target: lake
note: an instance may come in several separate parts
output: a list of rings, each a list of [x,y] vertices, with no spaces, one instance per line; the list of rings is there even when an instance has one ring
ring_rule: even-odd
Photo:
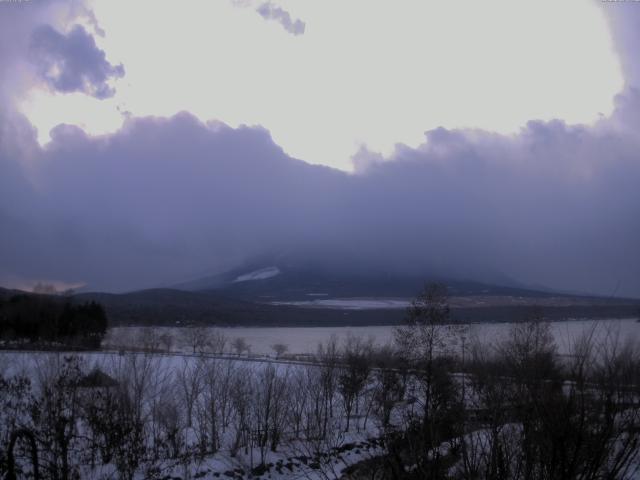
[[[334,334],[342,343],[350,334],[365,338],[371,338],[376,345],[384,345],[393,341],[393,326],[370,326],[370,327],[254,327],[245,328],[223,327],[213,329],[222,334],[230,341],[239,337],[244,338],[249,345],[253,354],[267,355],[274,354],[271,346],[278,343],[287,345],[289,354],[308,354],[316,352],[319,343],[327,342]],[[601,338],[606,335],[617,336],[622,340],[636,341],[640,340],[640,323],[633,319],[614,320],[576,320],[551,323],[551,329],[559,352],[563,354],[570,352],[573,341],[582,335],[593,331],[596,337]],[[133,345],[141,339],[149,338],[151,328],[158,336],[168,332],[174,339],[173,349],[187,350],[182,340],[184,328],[173,327],[117,327],[110,330],[103,344],[105,348]],[[490,324],[467,324],[467,338],[478,340],[489,347],[506,336],[512,327],[512,323],[494,323]]]

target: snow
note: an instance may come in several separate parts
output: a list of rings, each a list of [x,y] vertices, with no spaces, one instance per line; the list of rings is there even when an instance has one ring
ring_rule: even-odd
[[[374,418],[363,424],[361,415],[354,415],[351,431],[345,433],[341,426],[335,428],[334,434],[321,445],[323,449],[319,453],[315,449],[316,443],[295,440],[290,432],[284,431],[282,440],[276,452],[266,450],[265,463],[267,467],[261,478],[284,479],[305,478],[311,480],[340,478],[344,469],[361,461],[371,458],[380,453],[379,445],[373,439],[379,435],[378,426]],[[134,479],[148,478],[146,469],[152,466],[163,473],[163,478],[234,478],[239,479],[256,478],[249,472],[260,463],[260,451],[258,447],[241,448],[232,456],[228,447],[234,440],[233,422],[227,432],[221,432],[221,449],[214,454],[208,452],[205,457],[194,457],[158,459],[149,464],[142,460]],[[5,376],[24,375],[34,380],[35,392],[40,393],[40,380],[45,378],[50,369],[60,369],[65,359],[72,352],[52,352],[0,351],[0,375]],[[73,354],[80,357],[84,369],[88,371],[97,366],[115,376],[130,368],[132,352],[124,355],[107,352],[82,352]],[[201,360],[195,356],[153,354],[149,358],[144,354],[139,354],[146,357],[158,385],[173,377],[168,373],[179,371],[187,363],[195,363]],[[93,467],[80,463],[82,478],[115,478],[118,474],[113,462]],[[194,429],[185,426],[183,439],[189,451],[194,451],[197,440]],[[298,366],[278,365],[278,374],[285,376]],[[342,425],[344,420],[340,409],[336,407],[335,423]],[[256,372],[267,364],[255,363],[248,366]],[[145,392],[150,396],[142,403],[146,406],[157,393]]]
[[[278,267],[272,266],[253,271],[239,276],[233,281],[234,283],[247,281],[262,280],[266,279],[271,278],[280,274],[281,272]]]
[[[335,446],[356,444],[352,450],[335,452],[325,457],[313,458],[312,445],[293,440],[283,442],[276,452],[267,452],[266,462],[272,466],[263,478],[306,478],[311,479],[340,478],[345,467],[375,456],[379,451],[371,441],[379,432],[375,420],[363,424],[361,417],[355,416],[353,428],[345,434],[339,427],[340,437],[335,439]],[[291,353],[315,353],[318,342],[323,342],[336,335],[340,341],[348,335],[372,336],[377,344],[389,343],[393,338],[394,327],[373,327],[279,328],[233,328],[215,329],[230,338],[243,337],[252,345],[252,354],[261,351],[273,355],[270,345],[274,343],[288,343]],[[249,472],[258,463],[259,451],[255,448],[241,449],[234,458],[226,447],[217,453],[198,460],[193,459],[180,463],[167,464],[163,473],[184,478],[214,478],[227,478],[226,472],[243,472],[233,478],[249,478]],[[630,319],[625,320],[556,322],[550,325],[560,353],[570,352],[569,347],[582,334],[593,334],[595,338],[614,335],[632,341],[640,339],[640,322]],[[37,375],[59,365],[67,353],[27,352],[0,352],[0,375],[7,376],[23,373],[35,379]],[[84,352],[79,354],[88,372],[96,366],[112,375],[129,367],[127,361],[133,354],[121,355],[111,352]],[[164,354],[155,353],[151,370],[162,377],[169,371],[177,372],[186,365],[200,360],[197,355]],[[511,324],[468,325],[468,336],[490,345],[508,334]],[[267,363],[275,360],[244,357],[233,360],[210,358],[206,360],[222,363],[242,364],[246,368],[245,372],[259,372]],[[112,338],[140,338],[140,334],[151,333],[146,329],[123,328],[111,330],[119,330],[121,336]],[[87,476],[112,477],[116,475],[113,464],[90,471]],[[276,363],[277,374],[292,374],[302,366]],[[485,445],[486,430],[480,429],[466,435],[478,444]],[[176,328],[156,329],[174,335],[177,343],[182,329]],[[189,445],[195,444],[194,431],[188,429],[185,438]],[[188,351],[187,346],[175,343],[173,352]],[[412,408],[409,404],[399,403],[398,408]],[[415,396],[410,385],[406,397]],[[443,444],[443,455],[449,448],[449,444]],[[231,442],[227,437],[222,444],[227,445]],[[345,421],[340,414],[335,421]],[[316,469],[317,462],[324,462]],[[135,478],[142,478],[141,471]],[[453,464],[452,471],[458,466]]]
[[[311,308],[322,308],[348,310],[379,309],[406,309],[411,303],[409,299],[389,298],[335,298],[333,299],[319,299],[302,301],[272,302],[275,305],[287,305]],[[308,294],[311,295],[320,295],[318,294]]]

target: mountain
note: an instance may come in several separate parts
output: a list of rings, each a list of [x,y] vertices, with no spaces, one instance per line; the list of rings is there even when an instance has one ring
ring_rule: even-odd
[[[150,289],[121,294],[95,292],[77,294],[69,297],[73,303],[96,301],[104,306],[111,326],[128,325],[184,326],[189,325],[246,326],[347,326],[392,325],[402,323],[405,317],[405,311],[402,305],[385,306],[381,308],[367,301],[353,305],[337,303],[332,305],[307,303],[299,304],[276,304],[261,302],[253,302],[225,296],[216,291],[187,291],[175,289]],[[637,315],[640,304],[640,300],[607,299],[588,297],[556,296],[522,296],[479,294],[451,296],[452,320],[463,322],[501,322],[524,320],[531,314],[533,306],[548,320],[561,320],[569,318],[628,318]],[[30,294],[25,292],[0,288],[0,304],[16,294]],[[266,281],[270,278],[263,278],[249,281]]]
[[[553,296],[552,292],[528,289],[505,277],[498,277],[501,283],[489,283],[460,279],[456,279],[433,273],[409,273],[349,265],[321,264],[290,256],[281,256],[270,258],[261,258],[225,272],[196,279],[172,286],[174,288],[189,291],[214,291],[223,296],[258,302],[297,302],[321,298],[415,298],[426,282],[438,282],[446,284],[451,296],[488,295],[505,295],[535,297]]]
[[[250,302],[222,296],[214,292],[208,291],[192,292],[174,289],[151,289],[122,294],[92,293],[84,293],[73,296],[73,301],[78,302],[96,301],[104,305],[112,325],[149,325],[182,326],[199,324],[225,326],[307,326],[374,325],[399,323],[402,319],[404,312],[400,310],[390,311],[381,310],[371,311],[350,311],[303,308],[286,305],[274,305],[266,303]]]
[[[0,287],[0,301],[3,301],[17,294],[24,293],[19,290],[11,289],[9,289]]]

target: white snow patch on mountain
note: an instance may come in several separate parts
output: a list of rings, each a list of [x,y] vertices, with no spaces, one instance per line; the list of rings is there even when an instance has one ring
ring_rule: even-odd
[[[233,281],[234,283],[239,282],[258,280],[262,280],[270,278],[276,276],[281,273],[278,267],[272,266],[253,271],[239,276]]]

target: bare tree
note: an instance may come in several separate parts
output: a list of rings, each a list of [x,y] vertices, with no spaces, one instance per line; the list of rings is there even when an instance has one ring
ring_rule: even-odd
[[[291,371],[289,379],[291,389],[295,394],[290,395],[289,402],[289,413],[290,423],[293,428],[293,433],[295,438],[300,438],[304,424],[305,414],[308,406],[309,390],[308,382],[309,378],[306,370],[315,367],[305,366],[307,367],[296,368]]]
[[[397,346],[404,359],[413,370],[420,389],[415,401],[422,406],[419,418],[411,414],[406,420],[407,424],[405,439],[418,472],[425,477],[439,478],[445,467],[443,457],[447,454],[439,448],[444,440],[455,436],[453,431],[459,424],[452,418],[459,414],[460,402],[459,393],[451,376],[452,361],[446,356],[456,332],[451,325],[447,289],[445,285],[434,283],[427,284],[422,292],[413,301],[407,312],[407,325],[396,329],[394,333]]]
[[[173,376],[158,356],[129,354],[114,359],[110,366],[111,375],[117,380],[117,387],[105,393],[103,423],[101,428],[110,448],[110,455],[121,477],[130,480],[146,460],[152,466],[160,455],[159,443],[161,434],[155,415],[160,411],[159,405],[164,391],[173,386]]]
[[[167,389],[162,391],[157,403],[154,406],[153,416],[154,426],[157,429],[156,444],[157,457],[165,459],[179,459],[184,454],[187,447],[186,442],[186,428],[192,427],[188,423],[188,417],[193,409],[192,407],[185,410],[182,406],[173,389]],[[183,403],[187,403],[190,399],[183,398]]]
[[[316,415],[318,419],[322,418],[323,423],[321,427],[320,436],[326,435],[328,426],[329,419],[334,416],[334,400],[336,396],[338,381],[338,370],[340,359],[340,354],[337,336],[334,333],[326,343],[320,343],[318,346],[317,361],[321,364],[319,384],[322,406],[315,405]]]
[[[331,416],[327,399],[327,391],[326,372],[324,369],[308,366],[304,369],[306,388],[305,392],[308,398],[304,405],[305,409],[304,411],[305,437],[307,440],[322,437],[326,435],[329,421]]]
[[[24,430],[33,432],[34,426],[26,414],[32,406],[33,393],[32,382],[30,378],[24,374],[17,374],[13,376],[0,376],[0,459],[8,457],[9,452],[4,450],[10,445],[12,432],[16,432]],[[4,463],[0,460],[0,477],[4,477],[7,473],[4,468]],[[22,460],[19,449],[14,456],[16,461],[14,465]]]
[[[403,400],[405,395],[408,371],[398,360],[392,347],[387,346],[381,348],[374,352],[373,357],[373,364],[376,368],[374,373],[375,381],[373,388],[373,399],[382,428],[383,432],[387,431],[391,422],[391,416],[394,408],[399,402]]]
[[[191,348],[193,354],[200,353],[204,353],[210,342],[210,338],[208,329],[204,327],[187,327],[182,330],[183,341]]]
[[[338,390],[342,396],[346,419],[345,431],[349,431],[352,414],[354,407],[357,411],[359,397],[366,384],[369,377],[372,345],[353,335],[348,335],[343,350],[343,366],[340,367],[340,372],[338,376]]]
[[[288,350],[288,345],[287,345],[283,343],[276,343],[271,346],[271,348],[274,352],[276,356],[276,358],[279,358],[283,356]]]
[[[623,342],[615,332],[607,331],[602,339],[590,331],[574,341],[570,355],[563,360],[557,353],[548,325],[535,318],[528,322],[515,325],[493,354],[484,346],[474,348],[470,369],[474,392],[470,419],[482,429],[464,437],[460,470],[462,478],[578,479],[629,478],[637,468],[640,419],[637,389],[640,370],[637,346]]]
[[[233,420],[235,433],[235,437],[230,449],[230,453],[232,457],[236,456],[240,448],[244,447],[247,452],[251,437],[251,401],[254,387],[253,376],[253,372],[249,369],[245,367],[240,367],[235,372],[231,386],[230,392],[231,402],[234,407],[234,413]]]
[[[249,345],[244,337],[237,337],[232,340],[231,345],[231,346],[237,355],[242,355],[243,352],[249,353],[250,349]]]
[[[160,344],[164,349],[166,352],[170,352],[172,348],[174,342],[174,338],[172,334],[168,331],[165,331],[159,335],[159,340]]]
[[[344,477],[344,469],[349,465],[339,453],[345,442],[345,435],[341,419],[337,417],[329,418],[322,435],[314,435],[306,436],[303,441],[293,442],[289,448],[306,460],[299,466],[302,470],[302,474],[305,478],[314,479],[318,478],[327,480]],[[313,405],[312,401],[309,405]]]
[[[137,332],[137,345],[147,352],[155,352],[159,351],[161,346],[163,342],[160,334],[156,328],[152,327],[142,327]]]
[[[204,365],[201,361],[185,357],[176,372],[176,380],[180,393],[183,405],[186,415],[186,426],[190,429],[193,425],[193,412],[198,398],[202,391],[203,385],[203,369]]]
[[[66,480],[79,475],[79,465],[82,455],[78,430],[80,414],[80,380],[83,375],[83,366],[81,360],[78,356],[68,356],[52,355],[47,357],[46,363],[40,363],[38,367],[39,385],[39,396],[35,403],[32,415],[35,427],[35,436],[39,444],[46,446],[42,451],[40,463],[44,474],[51,477]]]
[[[39,480],[40,476],[37,445],[35,437],[33,433],[30,429],[22,428],[11,432],[10,438],[8,444],[6,458],[6,480],[16,480],[17,477],[16,472],[15,448],[18,441],[21,437],[27,440],[29,448],[33,477],[35,480]]]
[[[221,446],[221,434],[225,433],[230,423],[233,411],[232,396],[232,389],[235,381],[236,370],[234,362],[228,361],[206,360],[203,371],[203,389],[198,406],[199,425],[201,430],[201,442],[203,450],[215,453]]]
[[[412,302],[407,311],[406,325],[396,328],[394,332],[396,343],[406,359],[427,368],[431,368],[435,356],[445,352],[452,335],[450,317],[447,288],[443,284],[426,284],[424,289]]]
[[[212,329],[209,333],[208,341],[211,352],[217,354],[222,354],[225,352],[228,341],[228,339],[225,334],[221,331],[217,329]]]
[[[260,454],[260,465],[264,464],[267,449],[275,451],[282,437],[284,422],[287,417],[287,410],[288,404],[286,397],[288,391],[287,374],[279,375],[277,370],[272,364],[268,364],[257,373],[253,404],[253,432]]]

